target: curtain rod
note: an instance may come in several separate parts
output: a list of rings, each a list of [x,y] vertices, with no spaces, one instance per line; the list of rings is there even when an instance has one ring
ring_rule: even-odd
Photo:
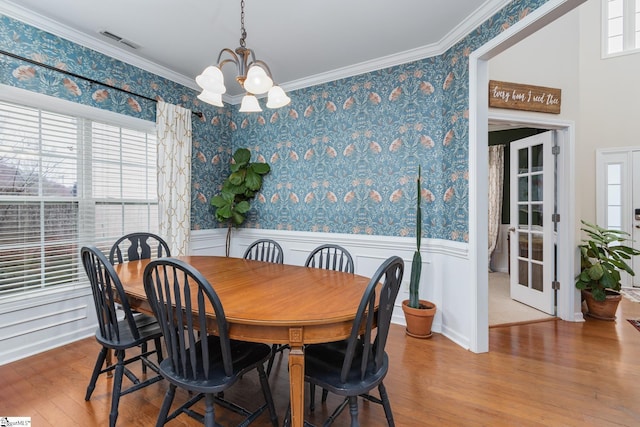
[[[43,63],[2,50],[0,50],[1,54],[38,66],[84,80],[90,83],[106,87],[125,93],[150,101],[157,103],[157,100],[152,98],[129,91],[115,86],[92,79],[86,77],[69,71],[54,67],[50,65]],[[202,118],[204,114],[201,112],[192,112],[192,114]]]

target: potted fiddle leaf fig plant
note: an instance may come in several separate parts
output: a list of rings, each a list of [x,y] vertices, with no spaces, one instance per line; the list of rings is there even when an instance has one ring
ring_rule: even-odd
[[[411,270],[409,289],[409,299],[402,302],[402,306],[406,322],[406,334],[413,337],[420,338],[430,338],[432,335],[431,329],[436,310],[436,305],[429,301],[419,299],[419,292],[422,264],[421,252],[420,251],[422,231],[421,190],[421,167],[419,166],[416,182],[417,194],[416,221],[416,248],[413,255]]]
[[[604,320],[615,320],[615,313],[621,298],[620,292],[621,288],[621,271],[625,271],[634,277],[634,272],[627,262],[634,256],[639,255],[640,251],[624,244],[630,240],[630,235],[624,231],[604,228],[581,220],[583,225],[581,229],[587,236],[579,246],[581,259],[581,273],[576,277],[575,287],[580,289],[587,306],[587,316]]]
[[[230,174],[224,181],[220,192],[212,198],[210,202],[216,209],[214,215],[219,222],[228,224],[226,240],[226,256],[229,256],[231,232],[233,226],[237,227],[243,223],[250,208],[250,202],[261,188],[263,183],[263,176],[270,172],[269,164],[261,162],[251,162],[251,152],[245,148],[238,148],[233,155],[233,161],[230,167]]]

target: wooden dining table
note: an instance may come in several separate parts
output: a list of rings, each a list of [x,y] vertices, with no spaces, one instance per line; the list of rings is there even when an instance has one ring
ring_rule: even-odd
[[[195,267],[209,281],[221,300],[229,327],[229,335],[232,339],[273,344],[289,344],[290,350],[288,358],[291,408],[291,426],[302,427],[304,422],[304,345],[329,342],[344,339],[349,336],[360,300],[370,279],[359,275],[308,267],[264,262],[239,258],[211,256],[183,256],[178,258]],[[143,270],[150,261],[146,259],[115,265],[132,308],[139,311],[153,314],[143,288]],[[213,311],[208,316],[215,317]]]

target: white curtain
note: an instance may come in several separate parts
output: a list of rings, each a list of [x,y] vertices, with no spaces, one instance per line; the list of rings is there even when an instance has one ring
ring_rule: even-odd
[[[187,255],[190,235],[191,187],[191,159],[192,133],[191,110],[178,106],[159,101],[157,105],[156,122],[157,126],[158,158],[158,188],[159,234],[168,242],[172,256]]]
[[[501,224],[503,191],[504,173],[504,145],[489,146],[489,185],[488,240],[488,244],[489,266],[492,254],[496,247],[499,228]]]

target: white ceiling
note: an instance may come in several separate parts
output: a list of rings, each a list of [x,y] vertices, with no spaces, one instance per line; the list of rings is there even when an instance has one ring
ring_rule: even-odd
[[[247,47],[254,50],[257,58],[265,61],[269,66],[276,82],[289,90],[414,60],[441,53],[506,4],[510,0],[245,0],[245,23]],[[220,49],[239,47],[240,29],[240,0],[0,0],[0,12],[41,28],[196,89],[193,79],[208,65],[215,63]],[[136,51],[98,34],[100,30],[106,30],[140,46]],[[239,87],[231,81],[235,73],[228,64],[224,69],[228,94],[233,96],[240,92]]]

